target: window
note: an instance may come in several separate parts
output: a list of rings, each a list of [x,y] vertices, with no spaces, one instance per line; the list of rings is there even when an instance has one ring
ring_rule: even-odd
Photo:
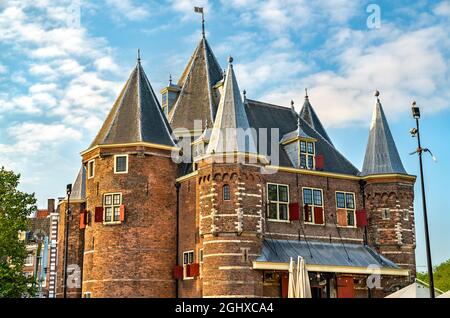
[[[406,208],[404,211],[403,209],[403,220],[408,221],[409,219],[409,212]]]
[[[29,253],[26,258],[25,261],[24,265],[27,266],[32,266],[34,263],[34,255],[31,253]]]
[[[301,140],[300,143],[300,168],[305,169],[314,169],[315,165],[315,159],[314,161],[315,153],[315,147],[314,142]]]
[[[190,264],[194,263],[194,252],[193,250],[191,251],[187,251],[183,253],[183,275],[184,279],[193,279],[193,277],[187,277],[187,265]]]
[[[385,208],[383,209],[382,210],[382,219],[385,220],[389,220],[391,218],[390,213],[390,209],[386,208]]]
[[[268,184],[268,199],[269,203],[268,210],[268,218],[272,220],[288,221],[289,217],[288,216],[289,193],[289,189],[288,185],[274,184]]]
[[[338,217],[338,225],[340,226],[355,227],[356,225],[355,218],[356,220],[355,211],[355,197],[354,193],[346,192],[336,192],[336,205]]]
[[[128,173],[128,155],[115,155],[114,158],[114,173],[118,174],[119,173]]]
[[[309,213],[304,213],[304,221],[307,223],[320,224],[324,224],[323,211],[323,194],[321,189],[307,188],[303,188],[303,206],[308,205]]]
[[[92,294],[91,292],[84,292],[83,297],[84,298],[91,298]]]
[[[230,186],[227,184],[226,183],[223,187],[223,200],[225,201],[229,201],[231,199],[230,196]]]
[[[107,223],[120,222],[120,208],[122,204],[122,195],[119,193],[114,193],[110,194],[105,194],[104,197],[104,222]]]
[[[88,163],[88,179],[93,178],[95,173],[95,160],[90,160]]]
[[[203,259],[203,249],[199,249],[199,262],[200,276],[202,276]]]

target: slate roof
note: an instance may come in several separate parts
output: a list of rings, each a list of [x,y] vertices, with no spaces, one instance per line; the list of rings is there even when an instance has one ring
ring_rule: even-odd
[[[256,260],[256,262],[288,263],[291,257],[296,261],[298,256],[302,256],[305,260],[305,264],[316,265],[355,266],[356,267],[367,267],[370,265],[377,265],[381,267],[398,269],[399,267],[393,262],[384,257],[369,247],[361,244],[351,244],[331,243],[315,241],[308,241],[288,240],[264,239],[261,255]]]
[[[177,99],[169,114],[169,120],[173,128],[185,128],[192,131],[194,128],[194,120],[199,120],[213,122],[217,111],[218,103],[213,91],[213,86],[223,78],[223,72],[206,39],[203,36],[177,84],[182,88]]]
[[[309,100],[308,94],[307,96],[306,94],[304,103],[302,108],[300,112],[300,117],[307,123],[326,140],[332,145],[333,145],[331,139],[326,132],[322,124],[314,110]]]
[[[138,142],[147,142],[161,145],[174,146],[174,142],[171,136],[171,128],[166,118],[161,109],[159,102],[147,77],[139,60],[130,75],[118,98],[114,104],[101,129],[90,146],[90,148],[97,145],[129,143]]]
[[[224,88],[219,104],[208,147],[206,152],[210,154],[213,153],[234,152],[257,153],[256,142],[249,134],[249,138],[242,138],[245,136],[239,136],[240,132],[248,131],[250,127],[246,112],[242,101],[239,88],[233,68],[232,61],[231,56],[225,79]]]
[[[85,165],[82,165],[76,178],[74,183],[73,183],[71,196],[71,200],[85,200],[86,196],[86,170],[84,166]]]
[[[362,170],[361,175],[365,176],[370,175],[395,173],[402,174],[407,174],[401,160],[387,121],[379,98],[378,97],[374,108],[372,121]]]
[[[270,128],[279,128],[279,139],[298,128],[298,114],[290,108],[261,102],[253,100],[247,98],[245,106],[250,125],[258,131],[259,128],[268,128],[268,143],[271,139]],[[316,154],[324,154],[324,171],[344,174],[359,175],[359,170],[354,166],[327,140],[319,133],[312,128],[306,121],[300,118],[300,126],[305,134],[317,140],[316,145]],[[280,157],[280,166],[293,167],[291,162],[283,147],[280,145],[279,151]],[[267,147],[269,156],[271,153],[271,148],[269,143]]]

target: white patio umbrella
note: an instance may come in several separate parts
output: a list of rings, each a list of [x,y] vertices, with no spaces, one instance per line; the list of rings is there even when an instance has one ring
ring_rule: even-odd
[[[309,280],[309,276],[305,264],[304,259],[300,256],[298,256],[297,264],[292,260],[294,259],[290,258],[289,275],[288,298],[311,298],[311,292]]]

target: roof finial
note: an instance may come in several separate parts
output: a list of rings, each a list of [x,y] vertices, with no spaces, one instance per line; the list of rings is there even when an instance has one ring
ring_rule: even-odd
[[[137,60],[139,64],[141,61],[140,53],[140,49],[138,49],[137,54]]]
[[[246,93],[247,93],[245,89],[243,91],[243,96],[245,101],[247,98],[246,97]]]
[[[202,7],[194,7],[194,12],[199,13],[201,13],[202,17],[202,37],[205,38],[205,27],[204,12],[204,8]]]
[[[291,108],[294,112],[295,111],[294,102],[295,101],[291,100]]]
[[[169,86],[173,85],[172,84],[172,76],[170,73],[169,78]]]
[[[309,89],[305,88],[305,99],[308,99],[308,90]]]
[[[230,55],[228,59],[228,61],[230,65],[231,67],[233,63],[233,59],[234,60],[232,56]]]
[[[374,96],[375,94],[375,98],[376,96],[378,103],[380,101],[379,96],[380,96],[380,92],[377,90],[376,89]]]

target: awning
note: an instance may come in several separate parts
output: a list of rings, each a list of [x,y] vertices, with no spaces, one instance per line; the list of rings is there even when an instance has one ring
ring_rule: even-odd
[[[253,269],[274,270],[288,270],[290,257],[295,258],[302,256],[305,260],[307,270],[315,272],[326,272],[356,274],[373,274],[403,276],[409,276],[409,270],[400,268],[394,263],[368,247],[361,244],[350,244],[318,242],[287,240],[264,239],[261,255],[253,262]]]

